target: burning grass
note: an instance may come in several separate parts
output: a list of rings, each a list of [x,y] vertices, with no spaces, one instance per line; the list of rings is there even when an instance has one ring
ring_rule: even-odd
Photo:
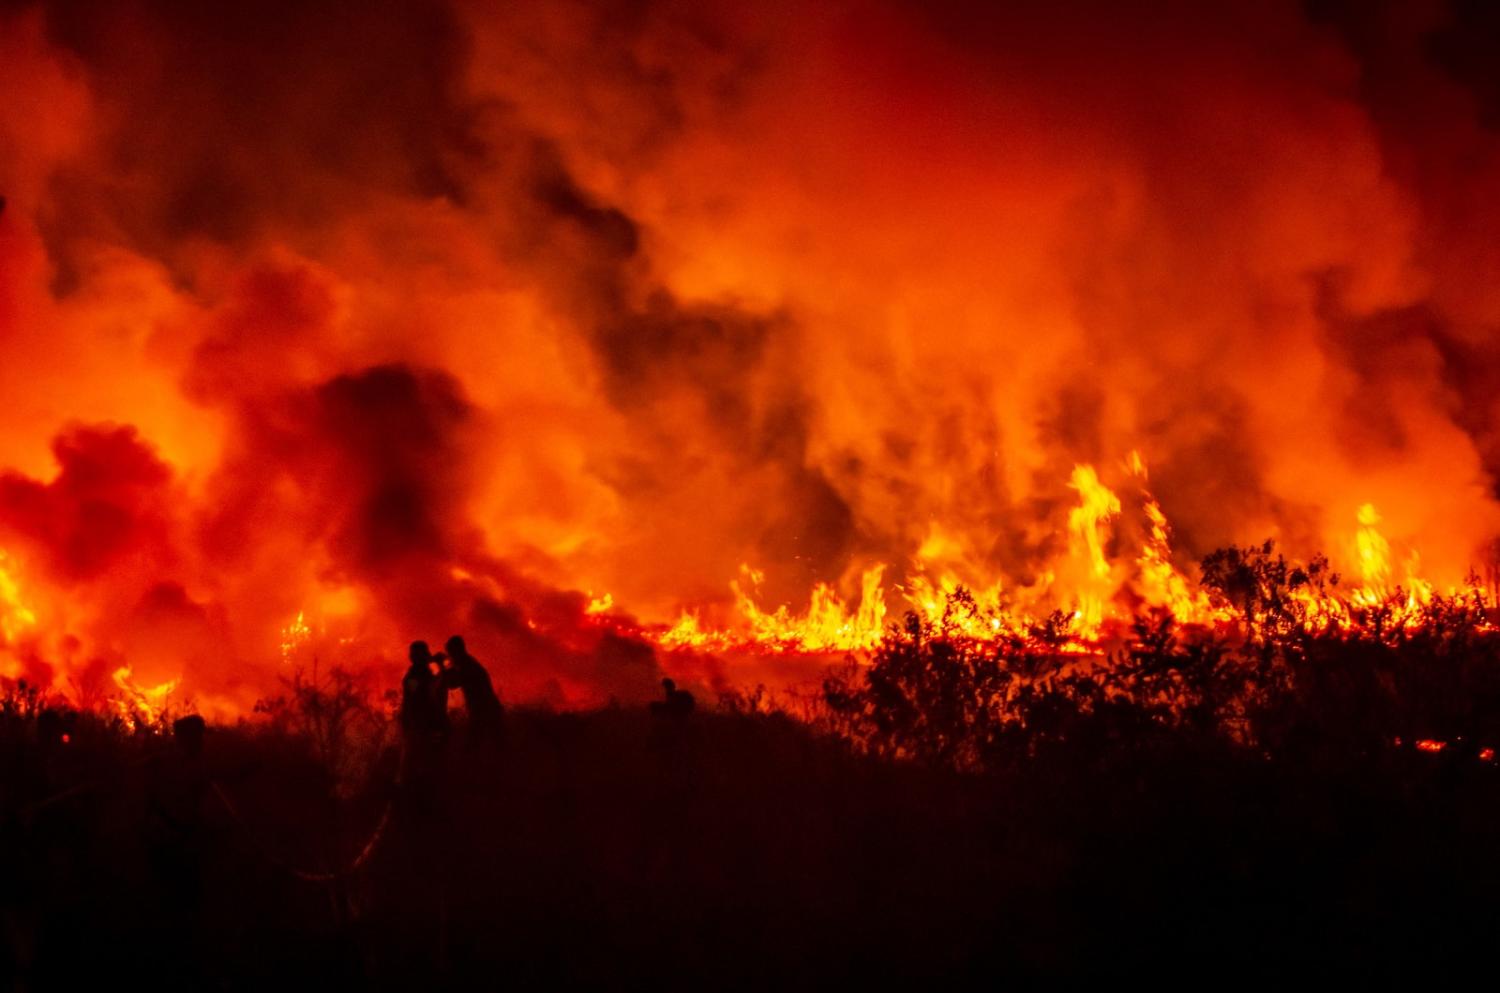
[[[1396,550],[1380,529],[1381,515],[1371,503],[1361,505],[1345,551],[1354,573],[1346,582],[1321,554],[1300,565],[1275,554],[1275,543],[1221,549],[1202,561],[1199,578],[1189,577],[1177,564],[1169,521],[1147,486],[1146,466],[1134,451],[1125,464],[1135,484],[1133,506],[1139,525],[1127,538],[1115,529],[1125,504],[1090,465],[1076,465],[1068,483],[1078,502],[1068,513],[1062,546],[1028,584],[1019,586],[970,567],[968,578],[951,568],[952,551],[938,529],[897,584],[886,586],[887,565],[876,563],[860,572],[858,599],[846,602],[832,585],[820,583],[812,590],[806,612],[796,613],[786,604],[767,610],[757,596],[765,575],[747,565],[732,586],[734,613],[717,627],[692,610],[653,637],[662,647],[719,651],[746,649],[766,653],[876,653],[890,638],[889,602],[902,600],[916,623],[948,640],[1012,645],[1036,641],[1041,650],[1104,658],[1126,641],[1143,618],[1170,617],[1176,625],[1225,637],[1262,637],[1269,622],[1282,634],[1359,633],[1363,628],[1422,627],[1455,604],[1468,603],[1483,611],[1490,595],[1474,573],[1444,592],[1422,574],[1420,553],[1407,547],[1398,566]]]

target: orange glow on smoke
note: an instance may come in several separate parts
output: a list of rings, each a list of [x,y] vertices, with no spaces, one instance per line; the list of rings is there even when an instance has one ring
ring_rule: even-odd
[[[1213,604],[1207,594],[1173,564],[1169,522],[1149,491],[1140,491],[1140,509],[1147,524],[1133,559],[1106,553],[1115,538],[1110,522],[1123,512],[1120,497],[1102,485],[1093,467],[1077,466],[1069,484],[1078,495],[1078,505],[1069,512],[1071,540],[1054,568],[1085,579],[1079,587],[1048,581],[1013,598],[998,580],[990,588],[967,589],[952,573],[935,582],[919,571],[905,587],[888,591],[881,582],[889,567],[879,563],[864,570],[860,601],[851,609],[830,586],[816,588],[807,613],[796,613],[786,603],[766,612],[751,594],[765,581],[762,573],[742,565],[740,579],[730,583],[738,611],[724,629],[707,628],[699,614],[684,611],[675,624],[655,636],[667,648],[722,649],[733,646],[776,652],[865,652],[877,646],[885,628],[886,602],[899,593],[905,609],[960,636],[982,639],[1017,637],[1041,625],[1051,610],[1065,610],[1068,620],[1066,648],[1090,652],[1108,625],[1125,625],[1144,608],[1164,609],[1181,623],[1208,626],[1235,625],[1240,619],[1231,607]],[[1390,585],[1391,545],[1379,530],[1379,512],[1368,502],[1358,509],[1353,537],[1360,554],[1361,583],[1344,588],[1298,592],[1321,623],[1337,627],[1357,624],[1356,609],[1389,608],[1390,623],[1420,624],[1419,608],[1433,598],[1434,586],[1410,571],[1420,559],[1412,549],[1402,587]],[[1147,468],[1134,452],[1127,463],[1133,475],[1144,483]],[[961,589],[973,607],[955,616],[952,609]],[[1456,586],[1446,591],[1451,597],[1466,590]]]
[[[23,601],[16,578],[8,567],[6,554],[0,550],[0,645],[9,646],[36,624],[36,615]]]
[[[1218,630],[1238,620],[1200,588],[1195,563],[1217,548],[1272,540],[1292,559],[1326,553],[1344,582],[1308,606],[1329,626],[1389,604],[1403,624],[1441,592],[1495,585],[1500,463],[1500,155],[1485,91],[1434,59],[1464,11],[1431,12],[1425,32],[1361,32],[1293,5],[1229,5],[1192,18],[1113,5],[763,5],[651,2],[624,18],[610,5],[396,3],[285,16],[195,15],[179,5],[68,5],[45,1],[0,19],[0,391],[0,675],[83,701],[113,698],[142,720],[181,704],[224,717],[245,714],[296,667],[341,666],[397,678],[408,641],[465,634],[507,698],[576,707],[653,698],[664,670],[706,689],[813,677],[830,654],[867,652],[908,612],[971,637],[1026,637],[1039,625],[1066,628],[1065,650],[1099,652],[1143,611]],[[1366,87],[1373,63],[1400,77]]]

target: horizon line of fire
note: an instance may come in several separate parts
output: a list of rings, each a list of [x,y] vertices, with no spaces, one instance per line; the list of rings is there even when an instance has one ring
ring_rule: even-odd
[[[1137,554],[1129,561],[1111,561],[1106,551],[1123,504],[1090,464],[1075,465],[1068,486],[1078,494],[1078,504],[1068,512],[1066,552],[1061,559],[1026,586],[1008,586],[1003,580],[978,585],[963,582],[950,570],[935,577],[920,566],[903,582],[886,587],[884,562],[863,569],[859,600],[848,603],[830,583],[815,584],[807,611],[795,614],[787,604],[768,611],[756,601],[764,574],[746,564],[729,587],[734,596],[734,626],[707,626],[700,610],[684,609],[674,624],[653,633],[653,640],[666,649],[724,650],[757,648],[783,652],[867,652],[876,649],[889,633],[888,606],[893,590],[919,620],[948,636],[978,639],[1030,639],[1050,620],[1064,651],[1097,653],[1110,634],[1147,613],[1164,611],[1182,625],[1223,628],[1243,622],[1241,611],[1185,576],[1173,562],[1169,520],[1145,485],[1147,474],[1141,455],[1132,451],[1125,465],[1141,484],[1142,509],[1148,526]],[[1309,623],[1328,629],[1356,626],[1361,612],[1388,607],[1394,624],[1421,624],[1421,610],[1439,594],[1433,583],[1421,576],[1419,552],[1410,550],[1397,569],[1390,544],[1380,530],[1381,515],[1371,502],[1357,509],[1353,545],[1357,554],[1358,584],[1339,586],[1337,576],[1326,586],[1294,590]],[[1489,592],[1473,578],[1467,587],[1448,590],[1447,595],[1469,594],[1487,602]],[[607,595],[590,603],[589,612],[606,613],[613,601]]]
[[[831,583],[814,584],[806,611],[794,612],[787,603],[768,610],[758,601],[765,574],[746,563],[729,586],[735,600],[728,625],[711,626],[700,609],[683,608],[674,624],[643,624],[619,609],[610,593],[592,597],[584,608],[585,618],[633,634],[667,651],[829,654],[867,653],[877,649],[895,625],[888,605],[898,597],[919,620],[950,637],[1030,640],[1050,622],[1057,651],[1097,654],[1136,617],[1164,611],[1181,624],[1220,629],[1243,623],[1241,612],[1184,575],[1173,562],[1169,521],[1146,485],[1147,471],[1138,453],[1132,451],[1125,466],[1139,482],[1146,527],[1138,552],[1129,560],[1111,561],[1107,553],[1123,503],[1089,464],[1076,465],[1067,486],[1077,494],[1077,504],[1068,511],[1065,554],[1027,586],[967,584],[949,570],[935,576],[923,567],[927,549],[918,553],[916,568],[903,582],[886,586],[887,563],[874,563],[861,570],[859,600],[847,602]],[[1389,609],[1388,621],[1405,625],[1421,624],[1421,610],[1439,594],[1419,573],[1420,558],[1413,549],[1397,570],[1375,506],[1367,502],[1358,509],[1354,542],[1358,557],[1359,584],[1294,590],[1309,622],[1330,629],[1357,625],[1361,612],[1380,607]],[[128,661],[111,672],[121,713],[132,719],[159,712],[181,683],[180,677],[147,686],[136,683]],[[0,548],[0,648],[8,647],[39,621]],[[283,663],[314,635],[303,610],[279,633]],[[1487,604],[1488,592],[1474,580],[1466,591]]]

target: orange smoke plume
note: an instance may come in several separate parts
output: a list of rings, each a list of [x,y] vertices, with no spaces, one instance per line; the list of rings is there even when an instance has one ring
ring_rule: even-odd
[[[34,4],[0,13],[0,386],[0,673],[83,699],[169,692],[214,713],[243,713],[292,665],[398,666],[406,641],[463,632],[510,697],[579,706],[650,696],[663,668],[719,686],[766,675],[724,646],[752,645],[752,655],[865,650],[905,611],[937,617],[965,590],[973,632],[1008,633],[1060,610],[1083,644],[1132,611],[1160,606],[1196,623],[1222,623],[1190,563],[1219,546],[1274,538],[1294,556],[1326,551],[1362,596],[1426,598],[1490,567],[1497,507],[1500,146],[1492,129],[1499,94],[1467,8],[1268,3],[1186,6],[838,3],[813,9],[725,4],[288,3],[232,11],[158,0]]]

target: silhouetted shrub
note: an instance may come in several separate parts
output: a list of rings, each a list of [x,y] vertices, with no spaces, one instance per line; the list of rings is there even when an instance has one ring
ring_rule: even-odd
[[[367,782],[373,770],[396,738],[388,710],[374,703],[368,675],[355,675],[336,667],[320,677],[299,669],[289,678],[283,677],[284,694],[258,701],[254,711],[267,717],[266,731],[304,742],[313,761],[328,772],[337,792],[346,796]]]
[[[1238,610],[1243,622],[1233,631],[1183,628],[1166,611],[1138,615],[1109,652],[1094,656],[1068,650],[1067,617],[1055,615],[1025,634],[992,640],[966,637],[961,623],[924,622],[912,614],[888,635],[867,666],[851,665],[830,673],[822,686],[828,727],[871,754],[969,770],[1013,770],[1028,762],[1103,765],[1146,752],[1239,748],[1255,755],[1351,762],[1418,741],[1475,755],[1500,743],[1500,637],[1491,627],[1487,602],[1477,586],[1455,596],[1434,596],[1418,606],[1402,589],[1373,604],[1333,598],[1339,579],[1321,556],[1304,565],[1287,560],[1268,542],[1248,549],[1229,547],[1203,560],[1203,585],[1218,603]],[[972,609],[972,600],[960,592],[950,610]]]

